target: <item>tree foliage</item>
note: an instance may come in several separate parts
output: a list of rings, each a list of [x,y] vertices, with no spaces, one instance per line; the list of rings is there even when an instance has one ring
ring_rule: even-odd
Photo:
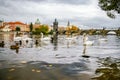
[[[120,0],[99,0],[99,6],[100,6],[102,10],[106,11],[108,16],[111,18],[115,18],[115,15],[116,13],[120,14]]]
[[[30,28],[30,32],[32,32],[33,28],[33,26],[32,21],[29,27]]]
[[[16,27],[16,31],[20,31],[21,30],[20,27]]]
[[[48,25],[41,25],[40,27],[40,31],[45,34],[47,34],[49,30],[49,29]]]
[[[66,31],[71,32],[77,32],[79,29],[77,26],[73,25],[72,26],[66,27]]]
[[[49,28],[48,25],[41,25],[40,27],[35,29],[35,33],[38,34],[40,34],[42,31],[43,34],[47,34],[49,32]]]

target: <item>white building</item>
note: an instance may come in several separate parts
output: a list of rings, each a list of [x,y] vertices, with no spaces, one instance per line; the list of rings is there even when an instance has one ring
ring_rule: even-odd
[[[11,31],[11,28],[10,30],[9,25],[7,25],[1,30],[6,32],[7,31]]]

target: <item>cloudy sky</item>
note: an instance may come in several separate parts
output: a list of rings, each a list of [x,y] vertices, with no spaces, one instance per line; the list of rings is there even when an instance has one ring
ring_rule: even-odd
[[[116,19],[111,19],[105,15],[107,14],[99,8],[98,4],[98,0],[0,0],[0,19],[6,21],[21,21],[26,23],[35,22],[38,17],[40,21],[40,22],[44,24],[47,24],[52,25],[53,22],[56,17],[60,25],[62,25],[66,26],[68,21],[68,19],[71,23],[72,24],[81,27],[81,25],[97,28],[98,27],[120,27],[120,16],[118,15]]]

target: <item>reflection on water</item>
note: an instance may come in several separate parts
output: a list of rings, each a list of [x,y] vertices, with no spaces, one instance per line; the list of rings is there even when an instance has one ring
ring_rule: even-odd
[[[120,38],[117,36],[111,35],[104,37],[108,40],[101,39],[102,41],[98,40],[101,38],[98,36],[88,36],[90,40],[90,41],[94,41],[94,44],[91,46],[83,46],[83,36],[78,36],[80,37],[72,40],[73,41],[69,40],[69,41],[64,38],[67,38],[63,35],[57,37],[55,38],[54,36],[54,40],[51,44],[51,41],[41,41],[40,38],[33,35],[33,38],[32,45],[34,47],[22,46],[19,49],[18,55],[17,53],[9,48],[12,43],[13,45],[13,33],[6,33],[4,34],[0,33],[0,37],[1,41],[5,41],[5,48],[0,48],[0,80],[27,80],[25,79],[32,80],[89,80],[93,79],[100,80],[109,80],[108,76],[117,77],[112,79],[119,80],[118,78],[120,77],[119,72],[118,74],[119,70],[120,64],[119,66],[120,60]],[[96,77],[93,76],[96,71],[97,75],[98,73],[102,73],[102,75]],[[107,71],[111,73],[106,75]],[[115,71],[117,70],[118,72]],[[112,74],[114,73],[115,75]]]
[[[54,50],[57,50],[58,40],[58,34],[54,34],[52,38],[51,36],[51,42],[54,46]]]
[[[91,57],[86,54],[86,52],[87,46],[85,44],[84,46],[83,53],[82,57],[87,58]]]
[[[88,69],[86,65],[84,63],[80,63],[64,64],[52,64],[44,62],[27,62],[29,63],[21,64],[24,66],[20,66],[20,64],[16,65],[17,64],[12,64],[10,68],[8,68],[0,69],[0,76],[1,74],[0,79],[3,80],[9,80],[7,79],[16,80],[27,80],[25,79],[34,80],[83,80],[86,79],[84,80],[89,80],[87,79],[91,77],[90,76],[86,74],[81,75],[77,75],[77,72],[82,71],[84,70],[82,69],[86,70]],[[83,77],[81,77],[82,75]],[[84,79],[83,78],[84,77]]]
[[[0,33],[0,41],[4,41],[5,43],[5,47],[9,47],[9,46],[13,40],[13,39],[14,34],[12,33],[8,33],[6,32],[3,36],[3,33]]]

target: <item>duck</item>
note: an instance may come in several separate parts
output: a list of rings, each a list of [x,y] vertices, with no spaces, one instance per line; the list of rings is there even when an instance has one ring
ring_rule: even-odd
[[[5,44],[3,40],[0,44],[0,48],[1,46],[3,48]]]
[[[10,49],[16,50],[14,49],[19,49],[18,43],[15,44],[17,45],[12,45],[11,44]]]

